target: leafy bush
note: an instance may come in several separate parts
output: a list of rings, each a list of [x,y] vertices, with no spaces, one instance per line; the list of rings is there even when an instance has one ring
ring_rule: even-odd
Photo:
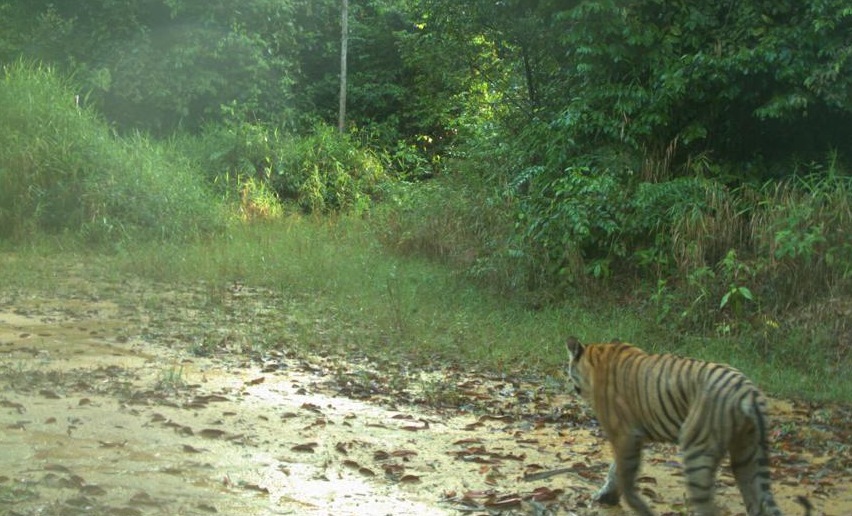
[[[352,210],[360,211],[368,207],[370,200],[380,194],[383,183],[389,179],[383,159],[371,151],[356,144],[346,135],[341,135],[332,127],[319,124],[309,136],[293,140],[280,151],[273,164],[274,168],[270,181],[275,191],[284,199],[292,199],[306,212],[328,212]]]
[[[717,179],[697,175],[656,182],[643,181],[629,173],[613,173],[593,162],[561,170],[534,165],[517,175],[519,181],[496,187],[501,175],[493,171],[494,164],[486,160],[467,167],[475,171],[446,176],[395,192],[393,207],[385,209],[379,223],[383,244],[400,251],[440,260],[498,290],[531,300],[536,306],[608,291],[631,297],[656,314],[658,322],[679,330],[751,338],[765,356],[781,332],[792,330],[784,321],[802,310],[813,328],[836,328],[836,337],[849,331],[849,326],[828,321],[843,307],[852,282],[852,242],[848,237],[852,214],[849,204],[852,178],[840,173],[837,161],[813,169],[816,173],[764,184],[730,187]],[[839,340],[820,330],[829,349],[837,348]]]
[[[140,136],[124,139],[115,137],[94,112],[76,107],[74,91],[69,83],[45,67],[21,62],[4,67],[0,86],[0,237],[22,239],[36,231],[51,233],[71,232],[81,234],[95,242],[115,241],[131,237],[166,239],[187,239],[214,231],[222,226],[224,220],[218,206],[209,195],[195,171],[175,153]]]
[[[247,182],[266,184],[281,201],[292,202],[304,212],[319,213],[366,209],[372,200],[379,197],[386,182],[391,179],[386,170],[386,158],[354,142],[348,135],[341,135],[332,127],[318,124],[308,136],[291,135],[274,127],[244,122],[232,122],[228,125],[210,127],[201,137],[181,142],[190,157],[202,168],[206,170],[211,181],[220,185],[226,198],[239,198]]]
[[[723,334],[746,331],[767,337],[777,332],[783,315],[796,310],[807,310],[818,318],[818,312],[808,307],[825,304],[825,300],[842,298],[852,284],[852,249],[847,230],[852,219],[849,202],[852,179],[833,170],[825,174],[795,177],[779,183],[773,182],[757,187],[745,185],[736,189],[728,189],[715,182],[707,183],[703,195],[694,200],[694,206],[673,218],[669,226],[670,238],[663,232],[656,235],[658,260],[669,260],[677,266],[662,276],[652,298],[666,318],[679,314],[672,322],[689,327],[714,330]]]
[[[528,249],[531,268],[543,281],[530,286],[537,288],[547,285],[549,290],[556,286],[569,285],[584,277],[588,271],[597,277],[609,276],[609,259],[613,253],[622,254],[614,246],[616,233],[619,229],[618,211],[624,203],[623,192],[614,176],[605,171],[598,172],[584,166],[570,167],[555,177],[538,167],[532,171],[528,180],[530,184],[529,193],[521,198],[518,215],[522,223],[521,241],[524,248]]]

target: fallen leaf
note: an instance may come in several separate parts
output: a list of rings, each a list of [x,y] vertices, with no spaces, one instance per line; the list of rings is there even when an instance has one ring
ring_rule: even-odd
[[[420,422],[422,422],[424,426],[410,425],[406,425],[401,427],[402,430],[411,431],[419,431],[429,429],[429,425],[428,421],[421,419]]]
[[[52,471],[66,473],[70,473],[70,469],[63,465],[50,463],[44,465],[43,469],[47,471]]]
[[[158,505],[156,501],[146,492],[140,491],[133,495],[130,499],[133,504],[142,505]]]
[[[315,442],[308,442],[291,447],[291,451],[302,452],[313,453],[315,448],[319,445]]]
[[[520,506],[523,499],[519,495],[513,494],[505,495],[486,501],[485,506],[489,509],[495,509],[504,510],[506,509]]]
[[[540,487],[535,489],[534,489],[530,496],[531,499],[538,502],[544,502],[556,500],[560,496],[565,492],[559,489],[553,490],[546,487]]]
[[[322,414],[322,411],[320,407],[312,403],[310,403],[306,402],[301,405],[301,408],[318,414]]]
[[[453,442],[454,445],[481,444],[482,440],[478,438],[466,438]]]
[[[119,448],[124,447],[127,443],[126,439],[125,441],[120,442],[102,441],[98,441],[100,445],[101,448]]]
[[[10,408],[14,408],[20,413],[25,412],[25,408],[22,404],[10,401],[3,399],[5,400],[0,400],[0,407]]]
[[[240,482],[240,487],[247,490],[259,492],[265,494],[269,494],[268,488],[262,487],[256,484],[248,483],[244,483]]]
[[[95,485],[83,485],[79,490],[85,494],[96,496],[101,496],[106,494],[106,490],[105,490],[99,486]]]

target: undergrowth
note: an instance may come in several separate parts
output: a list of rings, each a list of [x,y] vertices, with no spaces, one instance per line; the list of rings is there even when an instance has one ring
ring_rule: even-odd
[[[707,337],[691,336],[659,326],[637,305],[611,303],[611,299],[576,298],[533,310],[527,303],[495,295],[440,263],[390,252],[377,242],[370,220],[346,216],[333,220],[292,215],[275,222],[240,225],[221,237],[185,245],[130,246],[106,256],[79,249],[47,252],[45,246],[17,251],[15,255],[0,255],[0,280],[19,287],[50,288],[51,274],[19,276],[24,270],[57,270],[49,263],[81,263],[94,282],[101,278],[119,283],[128,275],[147,279],[153,289],[169,289],[178,284],[197,288],[210,297],[209,310],[228,310],[221,300],[236,285],[270,290],[268,310],[278,310],[281,323],[264,327],[264,346],[311,354],[331,353],[346,356],[369,356],[387,364],[402,364],[420,371],[449,366],[536,378],[562,377],[567,358],[563,340],[571,334],[589,342],[621,338],[653,351],[670,352],[729,363],[739,367],[773,395],[817,400],[852,401],[852,379],[841,372],[849,368],[848,356],[838,357],[803,330],[774,334],[772,345],[776,352],[766,357],[750,338],[721,335]],[[836,379],[826,385],[825,376]]]
[[[90,243],[114,244],[132,239],[185,240],[207,235],[224,228],[224,213],[211,196],[193,168],[177,153],[143,136],[119,137],[91,110],[76,106],[74,85],[43,66],[19,62],[3,66],[0,82],[0,238],[19,240],[29,239],[36,233],[58,234],[71,233]]]
[[[234,121],[226,124],[208,127],[201,135],[188,137],[184,135],[177,139],[176,145],[200,169],[205,171],[209,182],[217,185],[219,193],[227,200],[238,201],[244,218],[264,219],[275,218],[283,214],[274,208],[283,202],[296,207],[304,213],[327,214],[342,211],[365,212],[373,201],[381,197],[383,189],[389,180],[387,158],[382,154],[360,145],[351,137],[327,125],[317,123],[308,134],[300,135],[291,134],[274,126],[240,121]]]

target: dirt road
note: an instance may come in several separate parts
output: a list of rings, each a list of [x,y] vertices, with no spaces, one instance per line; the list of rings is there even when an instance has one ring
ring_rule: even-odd
[[[0,287],[0,514],[188,515],[193,514],[377,514],[627,514],[620,509],[603,510],[588,500],[605,473],[608,450],[587,411],[570,396],[560,395],[562,385],[486,376],[453,368],[417,371],[402,367],[393,372],[362,357],[337,358],[289,347],[286,341],[257,345],[267,323],[285,318],[286,307],[271,293],[235,285],[216,287],[216,307],[210,305],[210,286],[179,288],[125,278],[91,279],[66,271],[56,275],[55,287],[38,291]],[[775,401],[775,491],[786,514],[802,514],[793,497],[807,494],[821,515],[852,515],[852,469],[847,412]],[[656,447],[648,452],[641,485],[659,514],[680,514],[684,509],[678,458],[673,447]],[[732,478],[726,471],[719,480],[719,503],[730,515],[744,512]]]

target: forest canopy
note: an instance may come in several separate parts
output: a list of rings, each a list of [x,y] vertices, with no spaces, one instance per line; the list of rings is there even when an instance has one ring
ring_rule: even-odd
[[[351,124],[374,131],[384,145],[427,138],[446,146],[454,135],[483,138],[490,129],[503,138],[522,137],[529,148],[526,161],[562,168],[570,155],[611,154],[638,161],[623,163],[647,174],[689,172],[682,166],[703,156],[719,163],[748,163],[758,177],[788,173],[790,160],[823,160],[830,149],[848,155],[852,107],[850,49],[851,8],[843,0],[732,2],[593,1],[571,2],[529,1],[367,0],[352,2],[350,34]],[[7,1],[0,3],[0,59],[6,64],[22,57],[50,64],[73,77],[82,96],[121,130],[148,130],[165,136],[179,130],[198,131],[203,125],[234,117],[302,130],[316,119],[331,121],[336,113],[340,12],[337,0],[127,0]]]

